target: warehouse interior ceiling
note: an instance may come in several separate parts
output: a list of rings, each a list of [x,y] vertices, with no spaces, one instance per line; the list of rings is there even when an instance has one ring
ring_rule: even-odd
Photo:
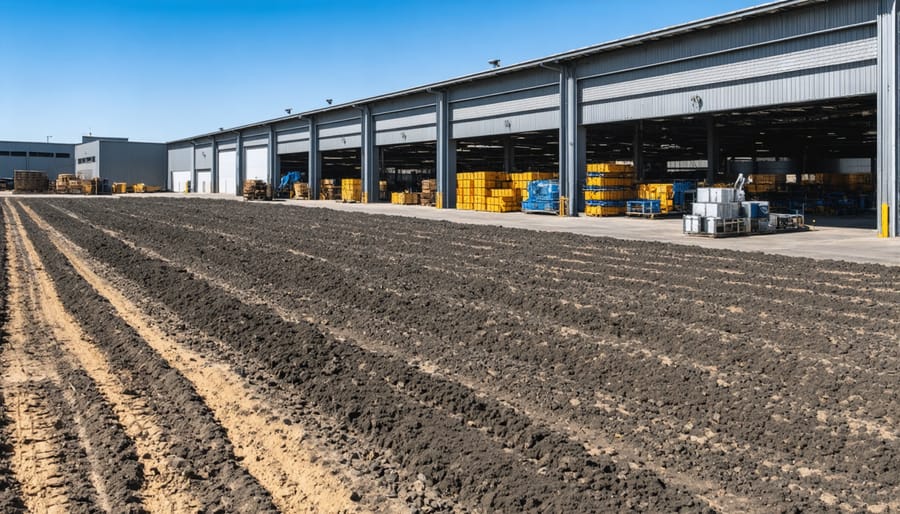
[[[325,151],[321,152],[321,175],[323,179],[360,178],[361,174],[361,152],[359,148],[354,148],[350,149]]]
[[[400,145],[383,146],[379,148],[379,180],[387,181],[387,192],[415,191],[421,190],[422,179],[436,179],[436,142],[423,142]]]
[[[457,151],[456,158],[458,172],[475,171],[504,171],[506,167],[506,147],[511,148],[511,172],[537,171],[554,172],[558,171],[559,161],[559,141],[558,130],[517,133],[506,136],[467,139],[457,141]]]

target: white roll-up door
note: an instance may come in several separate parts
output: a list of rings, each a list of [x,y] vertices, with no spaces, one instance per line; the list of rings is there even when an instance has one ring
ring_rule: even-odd
[[[210,193],[212,190],[212,172],[197,172],[197,183],[194,188],[195,191],[199,193]]]
[[[185,188],[187,183],[191,180],[192,172],[188,171],[183,171],[179,172],[172,172],[172,186],[174,192],[185,192]]]
[[[218,175],[218,187],[217,191],[220,193],[234,195],[236,194],[237,173],[236,166],[236,150],[218,151],[218,161],[217,165]]]
[[[254,179],[259,180],[268,181],[268,147],[254,147],[252,148],[245,148],[245,160],[246,180]]]

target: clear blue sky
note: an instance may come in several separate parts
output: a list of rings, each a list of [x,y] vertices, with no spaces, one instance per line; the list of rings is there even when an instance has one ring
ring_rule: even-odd
[[[0,0],[0,53],[3,73],[0,77],[0,140],[75,142],[88,133],[162,142],[280,116],[287,106],[298,112],[325,106],[326,97],[340,103],[485,70],[489,59],[498,58],[507,65],[760,4],[764,0],[510,0],[396,1],[320,0],[135,0],[101,1]]]

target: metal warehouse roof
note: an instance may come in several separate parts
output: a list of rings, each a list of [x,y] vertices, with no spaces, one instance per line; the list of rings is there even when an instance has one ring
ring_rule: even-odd
[[[702,19],[608,42],[568,51],[495,69],[479,72],[442,81],[357,100],[327,107],[289,115],[172,141],[169,144],[195,141],[201,139],[211,138],[215,135],[268,125],[279,122],[299,119],[317,114],[404,96],[446,88],[463,83],[540,67],[547,64],[554,64],[578,59],[587,56],[606,52],[668,38],[676,37],[700,30],[704,30],[742,21],[750,18],[773,14],[782,11],[815,4],[827,2],[829,0],[781,0]]]

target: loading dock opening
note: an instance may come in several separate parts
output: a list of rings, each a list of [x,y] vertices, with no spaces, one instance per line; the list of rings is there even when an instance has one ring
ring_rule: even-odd
[[[436,143],[432,142],[414,143],[415,144],[385,146],[379,147],[379,172],[377,176],[379,181],[387,181],[386,193],[409,191],[418,192],[422,190],[422,180],[436,180]],[[382,197],[378,200],[387,201],[388,197]]]
[[[481,171],[496,171],[517,172],[534,171],[557,172],[559,168],[559,146],[558,131],[537,131],[512,134],[507,136],[468,139],[456,141],[456,158],[457,168],[460,172]]]
[[[845,218],[834,223],[871,228],[874,222],[876,175],[876,100],[873,95],[837,101],[743,110],[699,116],[688,116],[588,126],[586,147],[587,162],[627,160],[636,162],[638,180],[665,182],[685,178],[716,183],[732,183],[740,172],[754,180],[746,187],[750,198],[770,201],[774,211],[811,214],[823,223],[832,223],[831,217]],[[712,151],[714,160],[710,166],[709,156]]]

